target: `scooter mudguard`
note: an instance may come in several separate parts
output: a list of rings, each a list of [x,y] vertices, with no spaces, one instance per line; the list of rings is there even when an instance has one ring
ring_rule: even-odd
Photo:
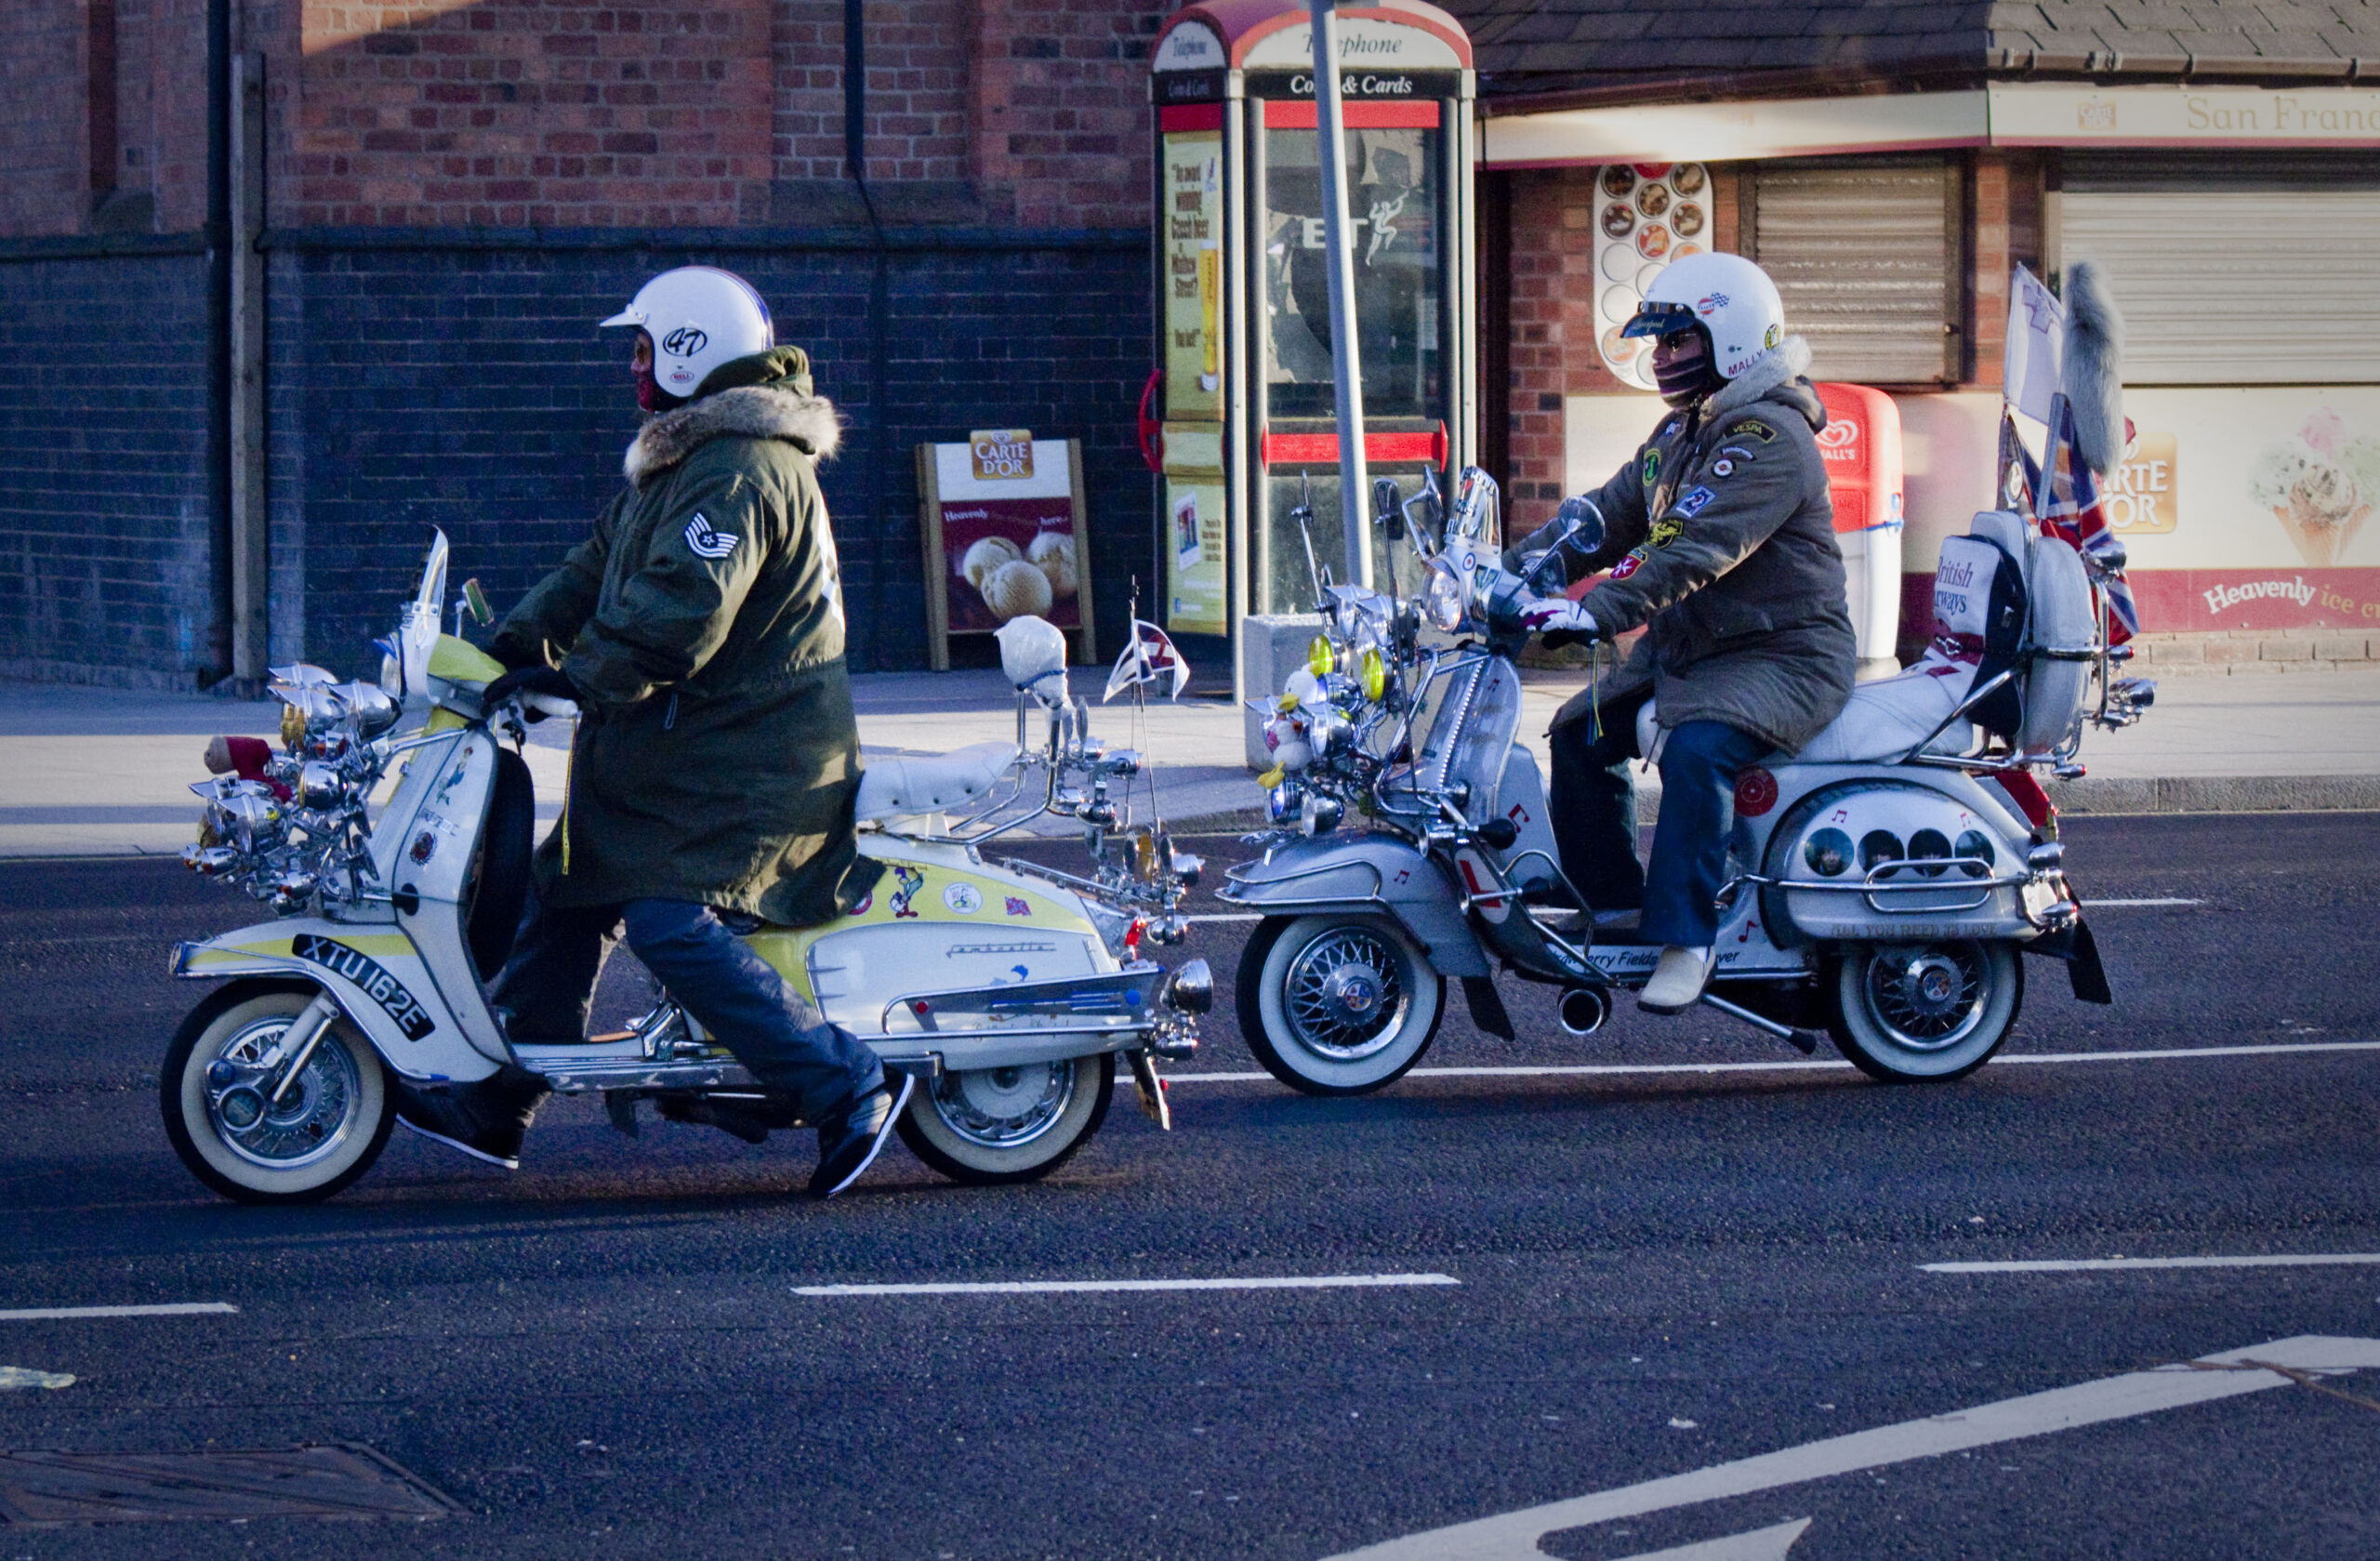
[[[384,925],[355,925],[301,917],[245,928],[205,942],[177,944],[168,968],[172,975],[199,978],[266,976],[297,978],[327,991],[390,1067],[410,1079],[464,1082],[495,1074],[501,1058],[488,1056],[472,1045],[442,998],[411,938]]]
[[[1445,976],[1488,976],[1492,971],[1463,913],[1459,893],[1443,869],[1409,845],[1383,835],[1356,833],[1296,840],[1272,847],[1261,861],[1234,866],[1217,897],[1234,906],[1276,917],[1352,910],[1392,915],[1428,953],[1433,966]]]
[[[2024,952],[2059,959],[2067,963],[2071,991],[2078,1000],[2103,1005],[2112,1005],[2112,991],[2092,933],[2087,923],[2079,918],[2068,925],[2042,935],[2023,946]]]

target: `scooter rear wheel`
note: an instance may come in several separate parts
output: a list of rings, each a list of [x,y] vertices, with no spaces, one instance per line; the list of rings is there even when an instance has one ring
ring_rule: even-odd
[[[1244,949],[1238,964],[1237,1008],[1243,1038],[1259,1062],[1278,1080],[1304,1093],[1327,1096],[1358,1095],[1384,1088],[1416,1065],[1434,1038],[1444,1011],[1445,983],[1398,924],[1381,917],[1342,913],[1263,920]]]
[[[1060,1168],[1099,1130],[1112,1098],[1116,1064],[1113,1052],[1020,1066],[948,1072],[920,1083],[896,1127],[904,1142],[921,1161],[953,1181],[978,1185],[1015,1184],[1041,1179]]]
[[[1948,1081],[1964,1077],[1986,1063],[2009,1035],[2022,1002],[2023,972],[2017,953],[2006,943],[1960,941],[1926,944],[1848,946],[1837,960],[1830,1033],[1844,1055],[1870,1076],[1884,1081]]]
[[[259,1205],[307,1203],[331,1197],[365,1174],[384,1148],[394,1122],[394,1105],[384,1068],[369,1042],[343,1017],[335,1019],[280,1105],[271,1105],[254,1088],[210,1089],[209,1068],[219,1060],[236,1069],[263,1056],[313,999],[311,988],[245,985],[210,994],[184,1021],[168,1049],[161,1072],[160,1102],[166,1135],[184,1164],[204,1185],[232,1200]]]

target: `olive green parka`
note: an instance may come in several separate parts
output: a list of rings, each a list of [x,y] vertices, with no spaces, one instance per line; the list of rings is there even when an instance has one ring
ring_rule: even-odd
[[[649,419],[626,453],[627,487],[598,516],[591,535],[504,620],[489,648],[509,666],[559,665],[582,695],[565,814],[536,853],[539,893],[555,907],[598,906],[649,897],[700,903],[799,926],[845,911],[861,885],[844,886],[854,861],[853,807],[862,764],[848,674],[837,550],[813,467],[836,451],[840,430],[833,404],[814,393],[804,352],[780,347],[721,365],[687,404]]]
[[[1809,349],[1796,337],[1788,338],[1696,409],[1670,412],[1628,466],[1591,496],[1606,519],[1606,539],[1599,552],[1570,563],[1572,581],[1606,568],[1612,573],[1580,600],[1606,638],[1644,625],[1649,628],[1619,669],[1591,685],[1556,712],[1554,727],[1587,719],[1595,704],[1616,702],[1652,686],[1664,729],[1699,720],[1723,721],[1792,754],[1840,713],[1853,687],[1857,653],[1824,467],[1815,437],[1828,417],[1806,378]]]

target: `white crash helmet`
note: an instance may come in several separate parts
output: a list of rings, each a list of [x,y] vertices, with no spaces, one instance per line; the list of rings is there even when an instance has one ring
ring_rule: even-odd
[[[1657,275],[1623,334],[1629,337],[1661,337],[1698,324],[1705,327],[1712,342],[1713,365],[1723,379],[1733,380],[1784,339],[1784,317],[1780,296],[1773,281],[1757,264],[1738,255],[1706,252],[1672,262]]]
[[[764,301],[747,283],[732,272],[713,267],[693,266],[665,271],[643,284],[625,310],[599,324],[603,327],[628,325],[642,327],[654,340],[654,377],[660,389],[671,396],[689,399],[714,368],[774,346],[773,322]]]

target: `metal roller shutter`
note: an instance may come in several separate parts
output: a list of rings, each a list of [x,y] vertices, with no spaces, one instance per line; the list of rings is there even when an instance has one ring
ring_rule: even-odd
[[[1788,327],[1810,339],[1818,378],[1877,384],[1937,383],[1957,379],[1960,364],[1952,324],[1959,316],[1962,298],[1956,182],[1943,158],[1794,162],[1758,165],[1753,174],[1752,255],[1776,281],[1783,298]]]
[[[2102,265],[2126,322],[2125,378],[2135,384],[2373,383],[2380,378],[2380,161],[2366,156],[2331,160],[2301,153],[2291,163],[2242,158],[2217,163],[2170,156],[2126,159],[2069,157],[2060,204],[2058,264],[2089,258]]]

